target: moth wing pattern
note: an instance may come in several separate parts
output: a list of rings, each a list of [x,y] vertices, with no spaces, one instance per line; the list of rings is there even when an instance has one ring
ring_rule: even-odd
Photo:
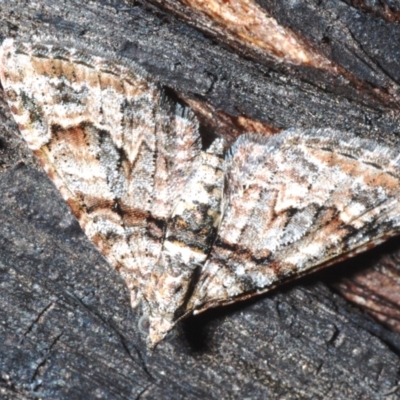
[[[329,129],[290,130],[268,137],[255,134],[243,134],[225,154],[226,143],[218,138],[207,151],[202,151],[197,121],[190,110],[168,100],[161,89],[137,66],[96,51],[49,44],[18,43],[8,38],[0,47],[0,78],[13,114],[23,136],[73,211],[87,235],[124,278],[131,292],[132,306],[142,305],[149,324],[148,345],[155,346],[178,321],[186,315],[262,293],[284,282],[372,246],[400,232],[400,205],[399,199],[400,153],[383,142]]]
[[[111,264],[121,272],[132,292],[132,304],[137,304],[141,296],[138,290],[151,273],[161,250],[165,219],[170,215],[177,194],[181,191],[189,173],[192,160],[201,152],[196,119],[188,109],[164,99],[163,93],[146,75],[141,69],[133,65],[124,65],[122,61],[114,62],[86,51],[49,44],[19,43],[7,38],[1,48],[0,77],[15,119],[23,136],[71,208],[88,237],[92,240]]]
[[[278,284],[309,272],[322,265],[326,265],[340,258],[345,258],[380,243],[389,237],[399,233],[400,223],[400,159],[398,151],[376,141],[329,129],[289,130],[272,137],[264,137],[256,135],[243,135],[234,144],[227,158],[227,183],[226,204],[220,228],[215,242],[187,308],[191,312],[225,304],[269,290]]]

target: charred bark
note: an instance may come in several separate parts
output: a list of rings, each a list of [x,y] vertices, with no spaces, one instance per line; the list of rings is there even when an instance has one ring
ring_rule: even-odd
[[[384,327],[335,293],[327,284],[337,287],[347,297],[359,302],[362,296],[375,314],[388,316],[384,322],[398,328],[398,264],[396,241],[321,273],[293,283],[253,301],[219,309],[186,321],[179,326],[175,336],[165,341],[151,354],[146,349],[123,282],[88,241],[57,192],[22,142],[3,101],[1,105],[0,157],[0,191],[2,195],[0,225],[1,316],[0,333],[0,392],[2,398],[172,398],[314,398],[398,398],[400,335]],[[399,70],[397,66],[400,33],[395,6],[374,6],[366,2],[258,1],[257,6],[293,34],[324,67],[284,59],[234,32],[219,20],[193,7],[194,1],[123,2],[119,0],[80,2],[70,0],[30,2],[5,0],[0,5],[0,32],[3,37],[28,38],[34,36],[72,42],[90,43],[139,63],[173,95],[191,105],[198,113],[206,134],[213,133],[233,139],[244,130],[260,131],[266,134],[290,127],[329,127],[377,136],[397,142],[399,133]],[[390,278],[391,292],[384,294],[381,287],[388,287]]]

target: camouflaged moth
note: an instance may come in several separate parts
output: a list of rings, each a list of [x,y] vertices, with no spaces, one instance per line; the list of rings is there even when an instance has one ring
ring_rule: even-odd
[[[400,221],[399,152],[382,143],[329,129],[291,130],[269,137],[249,133],[242,135],[230,148],[219,138],[206,150],[202,151],[196,118],[189,109],[173,103],[144,71],[130,62],[118,61],[95,52],[49,44],[18,43],[8,39],[2,44],[0,58],[0,77],[12,112],[23,136],[78,219],[84,231],[110,263],[124,278],[131,292],[132,306],[141,306],[149,323],[148,345],[153,347],[184,316],[262,293],[288,280],[352,255],[399,233]]]

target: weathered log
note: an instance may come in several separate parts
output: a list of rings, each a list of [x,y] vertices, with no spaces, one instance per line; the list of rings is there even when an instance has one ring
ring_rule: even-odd
[[[40,170],[21,139],[4,103],[1,104],[1,160],[0,191],[2,195],[0,226],[1,315],[0,336],[0,391],[2,398],[198,398],[383,398],[398,398],[400,336],[386,329],[336,294],[320,280],[337,284],[353,268],[368,262],[370,255],[358,257],[328,271],[293,283],[253,301],[215,310],[186,321],[179,326],[175,336],[161,343],[152,355],[146,350],[124,283],[88,241],[50,181]],[[325,53],[354,79],[344,86],[330,73],[321,73],[309,67],[281,64],[269,56],[263,57],[254,49],[247,53],[231,41],[224,43],[224,35],[198,31],[190,11],[185,21],[147,2],[95,1],[83,4],[69,0],[54,2],[43,0],[38,2],[4,1],[0,6],[1,36],[29,37],[34,35],[71,42],[90,43],[139,63],[173,93],[211,111],[200,113],[205,124],[230,137],[237,136],[246,118],[262,130],[322,126],[391,137],[396,144],[399,122],[397,103],[397,69],[391,66],[398,50],[395,39],[400,30],[391,20],[341,2],[296,2],[297,7],[281,2],[260,2],[261,6],[293,31],[300,32],[315,49],[329,45]],[[389,245],[375,251],[376,257],[391,250]],[[220,115],[221,123],[212,125],[212,115]],[[355,41],[340,40],[344,32]],[[309,29],[311,15],[317,27]]]

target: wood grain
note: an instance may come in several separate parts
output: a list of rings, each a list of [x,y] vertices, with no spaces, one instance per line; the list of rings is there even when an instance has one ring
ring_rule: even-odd
[[[0,225],[1,316],[0,333],[0,389],[2,398],[55,398],[154,399],[241,398],[332,399],[343,398],[396,399],[400,365],[400,336],[386,329],[319,281],[323,278],[331,282],[347,273],[339,266],[324,274],[294,283],[256,301],[205,314],[186,322],[174,337],[165,342],[152,354],[147,353],[130,306],[127,288],[84,236],[55,189],[31,158],[3,104],[1,111],[1,160],[0,191],[2,195]],[[3,37],[38,35],[72,41],[77,37],[107,50],[135,60],[177,94],[203,102],[234,118],[245,117],[279,129],[290,127],[327,127],[390,137],[398,134],[399,118],[393,94],[373,97],[367,86],[385,88],[388,81],[397,90],[399,70],[396,66],[400,27],[379,15],[355,8],[344,2],[279,2],[259,1],[260,5],[292,30],[301,32],[365,84],[365,90],[353,85],[337,84],[334,78],[303,67],[278,66],[251,53],[246,55],[209,32],[197,30],[193,19],[190,24],[147,2],[100,1],[76,2],[70,0],[29,2],[5,0],[0,7],[0,32]],[[361,257],[346,264],[346,271],[365,263]],[[26,166],[17,165],[22,158]]]

